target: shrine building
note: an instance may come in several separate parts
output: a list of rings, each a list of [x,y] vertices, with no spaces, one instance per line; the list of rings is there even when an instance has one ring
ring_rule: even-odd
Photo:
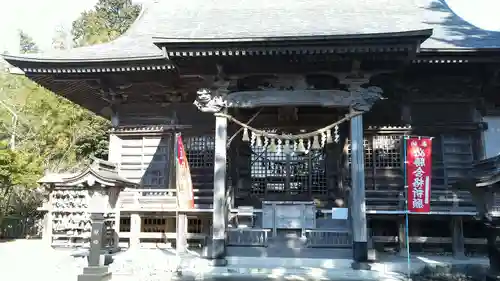
[[[326,258],[345,251],[357,261],[366,261],[370,248],[406,251],[404,228],[405,198],[403,136],[432,136],[432,175],[431,212],[409,217],[409,243],[412,251],[449,251],[458,256],[475,250],[486,243],[475,230],[475,208],[469,193],[450,190],[450,185],[468,174],[474,162],[499,153],[500,103],[500,33],[477,28],[455,14],[443,0],[395,1],[324,0],[308,1],[285,0],[240,2],[232,0],[185,0],[174,3],[159,0],[146,2],[137,20],[124,35],[109,43],[46,53],[3,56],[7,61],[36,83],[112,122],[108,158],[77,174],[48,175],[41,180],[51,191],[50,197],[41,209],[46,211],[46,234],[52,246],[75,246],[88,244],[89,225],[84,180],[108,187],[118,187],[116,203],[108,207],[110,226],[117,231],[119,239],[131,247],[150,242],[171,244],[181,251],[191,249],[220,265],[230,256]],[[179,208],[175,175],[175,136],[181,133],[193,182],[194,208]]]

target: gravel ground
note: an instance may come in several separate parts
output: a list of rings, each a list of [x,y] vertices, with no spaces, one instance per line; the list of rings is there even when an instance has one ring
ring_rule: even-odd
[[[77,275],[82,273],[83,268],[87,263],[86,258],[75,258],[70,255],[76,251],[60,249],[55,250],[45,246],[41,240],[16,240],[18,241],[0,243],[0,272],[2,276],[1,280],[25,280],[76,281]],[[131,249],[114,255],[114,261],[110,266],[110,270],[113,274],[113,281],[169,281],[179,264],[176,256],[162,249]],[[468,265],[448,267],[426,268],[420,273],[412,276],[412,281],[478,281],[484,279],[485,267]],[[203,266],[200,262],[192,264],[183,264],[182,268],[195,268]],[[256,280],[253,278],[243,278],[237,280]],[[223,277],[218,280],[228,280]]]
[[[415,281],[483,281],[485,276],[487,272],[487,268],[485,266],[477,265],[456,265],[452,266],[447,266],[427,267],[423,269],[420,273],[412,275],[412,280]]]
[[[41,240],[18,240],[12,242],[0,243],[0,271],[2,274],[2,280],[37,280],[66,281],[72,280],[76,280],[78,274],[82,273],[83,268],[87,263],[86,258],[76,258],[71,256],[74,250],[66,250],[62,249],[54,250],[44,246]],[[177,266],[176,257],[160,249],[139,249],[125,251],[114,256],[114,261],[110,266],[110,270],[113,274],[113,281],[163,281],[171,279],[171,273]]]

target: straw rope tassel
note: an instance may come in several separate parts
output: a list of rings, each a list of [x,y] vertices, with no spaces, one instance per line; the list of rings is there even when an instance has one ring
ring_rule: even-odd
[[[270,139],[270,142],[268,148],[269,151],[274,153],[275,151],[276,153],[276,141],[273,137],[273,139]]]
[[[252,132],[251,137],[251,146],[253,147],[255,145],[257,136],[254,132]]]
[[[261,136],[257,135],[256,136],[256,144],[254,144],[258,147],[261,147],[262,145],[262,141]]]
[[[311,149],[316,150],[320,149],[321,147],[320,143],[319,142],[319,136],[317,135],[313,137],[313,141],[312,144]]]
[[[290,140],[286,139],[288,140],[285,140],[285,144],[283,146],[283,151],[285,154],[290,153],[291,149],[290,144]]]
[[[326,133],[326,141],[328,144],[333,143],[332,135],[331,134],[331,130],[327,130]]]
[[[304,141],[303,139],[299,139],[297,149],[295,149],[299,152],[305,152],[306,150],[305,146],[304,145]]]
[[[246,128],[244,128],[242,137],[242,141],[246,142],[250,141],[248,129]]]
[[[339,127],[337,124],[334,128],[334,134],[335,138],[334,139],[335,143],[339,143],[340,136],[339,133]]]

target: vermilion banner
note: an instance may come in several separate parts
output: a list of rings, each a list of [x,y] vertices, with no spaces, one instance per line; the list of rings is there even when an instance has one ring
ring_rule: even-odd
[[[176,166],[176,183],[177,189],[178,207],[181,209],[194,209],[194,201],[192,180],[189,165],[185,151],[181,135],[179,133],[176,137],[176,149],[177,153]]]
[[[407,207],[409,212],[420,213],[430,212],[431,203],[431,193],[432,153],[432,139],[428,137],[411,137],[406,140],[406,171],[407,199],[408,203]]]

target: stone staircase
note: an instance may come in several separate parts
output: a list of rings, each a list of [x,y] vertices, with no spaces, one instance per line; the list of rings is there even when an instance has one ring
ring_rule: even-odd
[[[194,197],[195,207],[202,209],[208,209],[212,208],[213,202],[213,167],[191,167],[191,173],[193,185],[193,193]]]

